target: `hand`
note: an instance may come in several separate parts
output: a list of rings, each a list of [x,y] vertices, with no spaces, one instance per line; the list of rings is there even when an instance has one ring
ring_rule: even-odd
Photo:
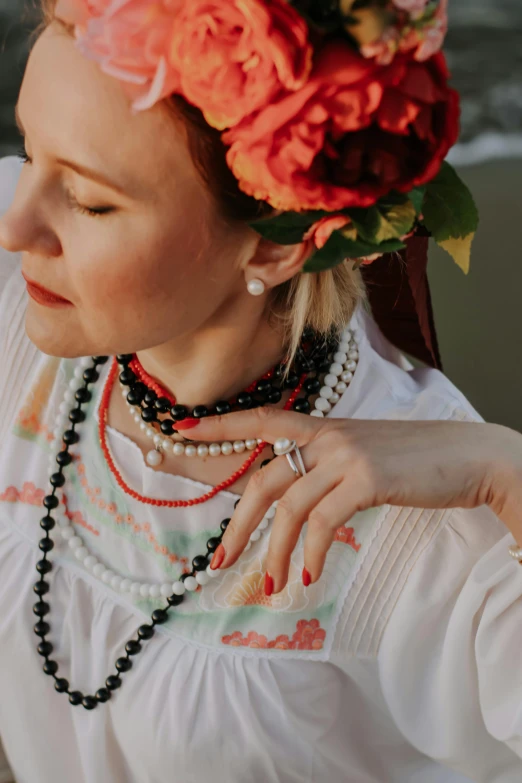
[[[518,542],[522,544],[522,436],[500,425],[461,422],[383,421],[320,419],[269,407],[204,419],[189,432],[191,438],[208,442],[252,438],[261,438],[272,445],[280,436],[295,440],[300,448],[308,473],[297,479],[285,457],[278,457],[252,476],[222,540],[225,555],[220,567],[229,567],[237,560],[271,504],[277,500],[278,504],[271,532],[266,567],[266,591],[280,592],[287,582],[290,559],[304,523],[309,521],[304,546],[304,584],[317,581],[322,573],[326,556],[338,528],[347,523],[356,512],[384,504],[423,508],[475,507],[488,504],[510,529]]]

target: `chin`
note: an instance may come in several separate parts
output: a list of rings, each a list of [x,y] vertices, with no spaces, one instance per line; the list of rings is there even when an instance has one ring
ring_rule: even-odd
[[[28,338],[35,345],[38,350],[47,355],[62,358],[76,358],[91,355],[90,347],[78,339],[78,330],[70,326],[70,316],[62,311],[48,310],[49,314],[41,312],[42,307],[29,302],[27,308],[25,322],[25,330]]]

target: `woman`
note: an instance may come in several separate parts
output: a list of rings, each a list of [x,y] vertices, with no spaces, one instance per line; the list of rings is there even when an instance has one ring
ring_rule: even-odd
[[[516,481],[506,480],[520,473],[520,445],[514,432],[486,426],[459,392],[436,369],[413,370],[362,308],[363,289],[359,275],[348,262],[314,276],[299,275],[327,221],[315,226],[309,238],[282,245],[260,237],[247,222],[271,211],[239,190],[196,115],[181,101],[160,100],[180,89],[175,72],[144,75],[169,15],[147,40],[125,37],[142,4],[117,4],[109,17],[102,3],[59,4],[60,20],[51,20],[31,54],[17,109],[24,135],[26,164],[2,161],[2,319],[0,557],[2,580],[0,623],[0,733],[5,751],[5,780],[30,781],[242,781],[516,781],[522,773],[520,641],[521,567],[507,552],[519,527]],[[120,81],[147,43],[148,60],[132,71],[132,102]],[[102,33],[103,68],[83,55]],[[120,60],[111,62],[106,47],[118,41]],[[206,413],[248,410],[201,422]],[[296,81],[308,58],[293,60]],[[284,20],[291,6],[274,3]],[[296,42],[303,29],[293,16]],[[276,444],[277,460],[264,441]]]

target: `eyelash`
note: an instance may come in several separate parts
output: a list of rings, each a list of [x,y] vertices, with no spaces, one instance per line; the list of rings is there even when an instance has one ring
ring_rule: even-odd
[[[114,207],[108,207],[90,208],[80,204],[70,191],[67,195],[70,204],[72,208],[82,214],[87,215],[91,217],[100,217],[104,215],[108,214],[114,211]]]
[[[100,217],[114,211],[114,207],[108,207],[90,208],[80,204],[71,192],[68,192],[67,195],[70,206],[78,212],[91,217]],[[24,164],[32,162],[31,158],[27,155],[27,153],[23,147],[18,152],[18,156]]]

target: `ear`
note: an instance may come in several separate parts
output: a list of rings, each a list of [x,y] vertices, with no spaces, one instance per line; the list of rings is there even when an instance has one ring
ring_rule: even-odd
[[[272,289],[292,278],[301,271],[313,248],[311,241],[306,241],[293,245],[283,245],[274,243],[261,237],[254,253],[245,266],[245,275],[247,279],[257,278],[263,281],[266,287]]]

